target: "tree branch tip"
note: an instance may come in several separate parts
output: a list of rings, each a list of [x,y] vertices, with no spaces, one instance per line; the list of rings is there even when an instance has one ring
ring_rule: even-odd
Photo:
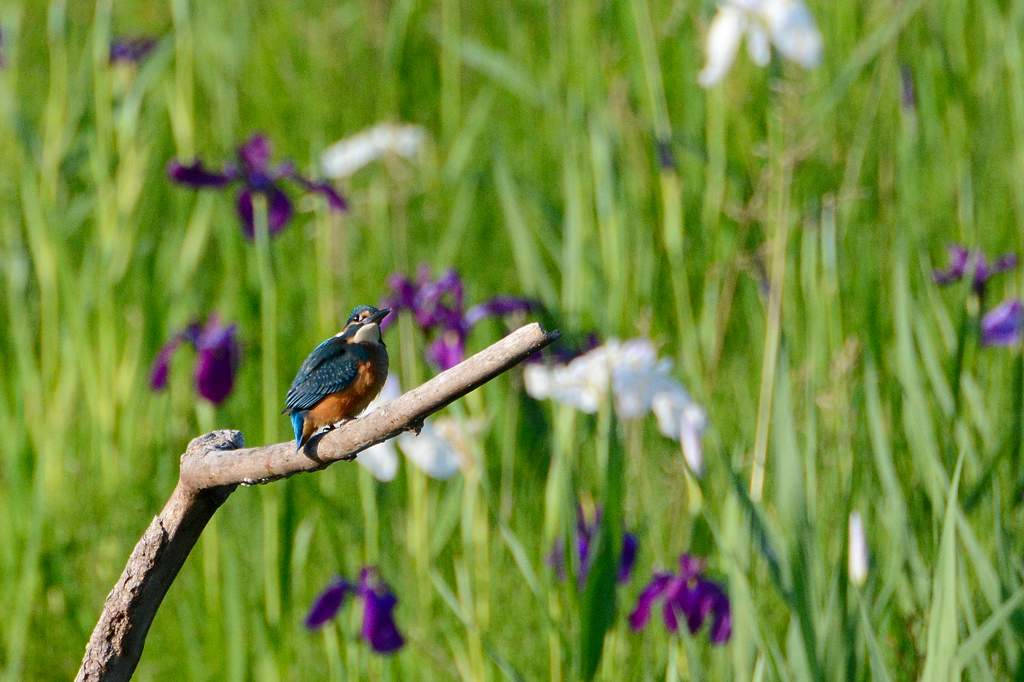
[[[201,455],[213,451],[226,451],[239,449],[244,447],[244,437],[241,431],[230,429],[213,430],[190,440],[183,457]]]

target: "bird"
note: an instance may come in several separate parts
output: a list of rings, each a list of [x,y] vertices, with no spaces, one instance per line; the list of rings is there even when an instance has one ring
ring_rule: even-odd
[[[302,450],[313,434],[323,427],[330,431],[338,424],[355,417],[378,395],[388,376],[388,353],[381,334],[380,323],[391,311],[386,308],[380,309],[367,305],[358,305],[352,311],[341,331],[317,345],[302,363],[287,393],[283,413],[289,415],[293,427],[297,451]]]

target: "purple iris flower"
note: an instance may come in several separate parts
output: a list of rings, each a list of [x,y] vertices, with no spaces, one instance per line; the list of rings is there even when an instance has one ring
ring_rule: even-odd
[[[404,645],[404,639],[394,622],[393,611],[397,603],[397,598],[386,584],[379,580],[376,570],[372,568],[363,568],[360,574],[359,582],[354,584],[341,577],[334,580],[315,600],[305,620],[306,627],[311,630],[320,628],[335,617],[343,605],[346,597],[349,593],[356,593],[363,601],[363,615],[361,635],[377,653],[388,654],[395,652]]]
[[[1013,254],[1004,254],[991,263],[980,250],[971,251],[960,245],[953,245],[948,248],[949,258],[949,266],[945,269],[937,269],[933,271],[933,278],[936,283],[944,285],[959,281],[969,274],[972,278],[972,289],[979,296],[984,294],[987,283],[994,276],[1015,268],[1017,264],[1017,257]]]
[[[581,506],[577,505],[577,518],[575,538],[576,553],[579,564],[578,583],[582,586],[589,572],[593,558],[592,549],[600,529],[602,510],[598,508],[592,521],[587,519]],[[635,564],[638,547],[638,539],[632,532],[624,532],[622,539],[622,544],[617,571],[617,582],[621,584],[629,581]],[[564,546],[561,540],[556,540],[551,552],[548,556],[548,562],[560,578],[565,579],[564,553]]]
[[[166,387],[169,373],[169,367],[173,354],[182,343],[189,343],[195,348],[197,355],[194,378],[197,391],[202,397],[215,404],[220,404],[229,396],[233,388],[240,357],[240,351],[235,325],[222,325],[216,315],[211,315],[204,326],[194,322],[172,337],[159,351],[150,374],[150,385],[153,390],[160,391]]]
[[[443,371],[464,360],[467,339],[471,329],[484,319],[495,317],[502,318],[536,309],[537,303],[529,299],[507,296],[499,296],[465,310],[463,281],[455,270],[448,270],[437,279],[433,278],[428,267],[420,265],[415,280],[399,273],[388,278],[392,294],[381,304],[397,312],[405,311],[413,315],[417,325],[424,334],[436,335],[426,349],[426,358]],[[381,326],[386,327],[393,323],[395,316],[388,316]]]
[[[329,183],[311,180],[297,172],[293,163],[287,161],[276,165],[271,165],[271,144],[265,136],[256,133],[237,148],[238,163],[227,164],[222,170],[211,170],[198,160],[186,165],[177,160],[172,160],[167,168],[171,181],[197,189],[205,188],[220,189],[239,182],[241,188],[237,196],[237,211],[243,223],[243,230],[247,238],[253,239],[255,234],[254,211],[254,195],[262,195],[267,202],[268,220],[268,229],[271,235],[277,234],[287,225],[293,214],[292,202],[282,188],[285,180],[293,182],[308,192],[320,194],[325,197],[331,210],[340,212],[347,209],[347,202]]]
[[[712,644],[724,644],[731,638],[731,609],[729,599],[721,585],[702,576],[704,561],[685,553],[680,558],[680,572],[676,574],[665,572],[657,572],[638,598],[637,605],[629,617],[630,626],[635,631],[641,630],[648,622],[653,608],[659,599],[663,602],[663,619],[666,629],[674,633],[678,631],[679,617],[685,618],[688,631],[694,635],[710,617],[709,637]]]
[[[981,320],[981,332],[982,344],[988,346],[1007,346],[1015,344],[1020,340],[1022,331],[1024,327],[1024,307],[1020,299],[1008,299],[987,313]]]
[[[137,64],[144,60],[155,48],[158,42],[154,37],[120,37],[113,40],[110,45],[109,54],[109,62],[113,64],[120,63]]]

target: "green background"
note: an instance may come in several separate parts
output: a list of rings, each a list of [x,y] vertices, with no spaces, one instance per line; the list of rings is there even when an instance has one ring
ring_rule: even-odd
[[[712,3],[661,0],[466,2],[4,2],[0,6],[7,66],[0,78],[0,668],[8,679],[65,679],[73,675],[92,626],[135,541],[173,488],[179,455],[191,437],[218,426],[241,429],[249,445],[285,440],[289,424],[277,412],[292,372],[315,342],[335,332],[353,305],[383,298],[389,273],[457,267],[473,303],[499,293],[535,296],[549,308],[545,323],[572,334],[652,338],[709,416],[703,480],[688,475],[677,445],[658,435],[653,418],[619,424],[525,397],[518,373],[503,376],[447,411],[486,423],[462,476],[435,482],[404,462],[398,479],[381,485],[355,464],[235,493],[202,537],[154,621],[136,679],[575,679],[593,663],[595,609],[614,594],[559,581],[543,562],[555,536],[570,526],[574,499],[613,501],[621,488],[623,522],[641,537],[638,572],[623,588],[597,673],[598,679],[937,679],[1022,677],[1019,349],[978,349],[967,287],[937,290],[929,276],[954,240],[999,253],[1020,249],[1024,199],[1024,1],[811,1],[824,41],[824,62],[812,72],[778,60],[762,71],[742,51],[724,83],[707,92],[696,85]],[[431,140],[415,162],[387,159],[341,183],[352,209],[342,218],[306,198],[291,226],[267,245],[244,240],[230,194],[172,187],[164,171],[171,157],[226,162],[244,137],[263,130],[281,157],[312,173],[327,144],[384,119],[422,124]],[[703,555],[733,601],[734,635],[727,647],[710,647],[706,633],[671,638],[656,617],[643,633],[630,633],[624,617],[652,570],[672,568],[683,550]],[[238,326],[244,354],[234,394],[218,409],[197,398],[191,384],[191,350],[178,351],[167,393],[148,389],[148,368],[162,342],[192,319],[214,312]],[[300,623],[313,597],[335,574],[354,575],[363,564],[376,564],[401,599],[396,615],[409,644],[393,658],[376,657],[358,638],[359,608],[346,608],[337,624],[311,634]],[[408,387],[428,376],[420,339],[408,319],[388,334],[393,366]],[[845,574],[849,510],[863,513],[873,558],[867,584],[856,589]],[[108,65],[112,35],[161,36],[160,46],[138,69]],[[1021,291],[1017,271],[992,283],[984,308]],[[755,502],[746,493],[756,453],[766,453],[764,496]],[[503,329],[493,322],[473,332],[473,350],[498,339]],[[678,167],[658,168],[658,139],[670,144]]]

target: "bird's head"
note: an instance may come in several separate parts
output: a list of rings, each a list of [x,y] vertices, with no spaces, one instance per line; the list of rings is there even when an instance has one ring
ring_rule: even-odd
[[[347,320],[345,327],[339,335],[352,343],[381,343],[381,333],[379,324],[391,311],[386,308],[380,309],[367,305],[360,305],[355,307]]]

